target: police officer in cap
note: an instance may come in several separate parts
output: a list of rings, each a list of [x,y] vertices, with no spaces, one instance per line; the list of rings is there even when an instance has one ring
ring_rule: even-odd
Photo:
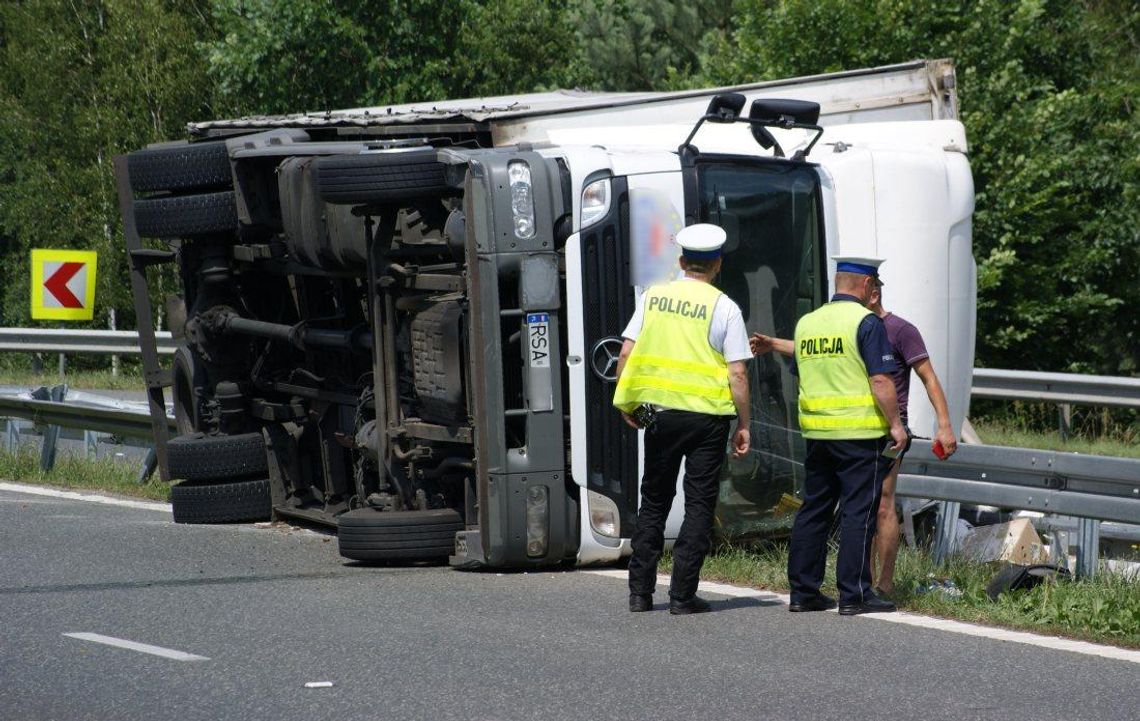
[[[618,364],[618,382],[613,402],[631,426],[644,428],[644,474],[641,484],[641,500],[629,567],[630,611],[651,611],[658,562],[663,551],[665,525],[676,491],[679,467],[685,461],[684,492],[685,516],[674,547],[669,611],[675,615],[710,611],[709,604],[696,595],[700,569],[709,550],[720,468],[724,459],[731,423],[735,415],[736,429],[732,437],[733,457],[741,457],[749,450],[749,398],[745,361],[752,357],[740,308],[711,283],[721,268],[720,251],[727,237],[724,230],[711,224],[695,224],[677,234],[683,278],[648,288],[639,300],[634,315],[623,333],[624,341]]]
[[[791,590],[790,612],[827,611],[836,602],[820,592],[827,552],[827,539],[837,501],[842,503],[841,532],[837,564],[840,615],[895,611],[894,603],[876,596],[871,589],[870,557],[882,484],[891,467],[893,457],[905,447],[908,438],[899,416],[894,385],[890,375],[896,366],[883,321],[866,307],[877,285],[880,258],[836,257],[835,293],[830,302],[801,318],[795,328],[793,370],[799,377],[799,423],[806,442],[804,497],[794,523],[789,550],[788,573]]]

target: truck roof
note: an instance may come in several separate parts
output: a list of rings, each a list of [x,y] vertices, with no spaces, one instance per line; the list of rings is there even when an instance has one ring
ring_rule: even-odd
[[[820,125],[907,120],[955,119],[957,115],[956,84],[952,60],[920,60],[879,67],[725,87],[673,92],[592,92],[572,90],[346,109],[272,116],[258,116],[190,123],[187,130],[195,137],[221,131],[280,128],[387,128],[401,133],[440,130],[489,131],[496,145],[525,141],[544,141],[545,129],[589,125],[642,125],[656,123],[696,122],[712,96],[723,92],[743,92],[750,101],[758,97],[783,97],[820,102],[821,110]]]

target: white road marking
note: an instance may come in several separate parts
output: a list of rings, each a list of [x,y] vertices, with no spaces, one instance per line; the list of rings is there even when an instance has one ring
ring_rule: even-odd
[[[24,484],[0,481],[0,491],[5,491],[103,504],[167,512],[172,512],[171,504],[149,501],[133,500],[114,498],[96,494],[75,492]]]
[[[880,614],[865,614],[854,617],[931,629],[996,640],[1005,641],[1055,650],[1059,650],[1140,664],[1140,651],[1062,638],[986,626],[904,612]],[[786,605],[790,603],[790,597],[784,594],[720,583],[702,581],[699,588],[708,593],[737,598],[753,598],[763,601],[777,601]],[[584,573],[625,580],[629,577],[626,571],[614,569],[583,569]],[[670,582],[669,576],[659,575],[657,581],[658,585],[667,588]]]
[[[176,650],[93,633],[81,632],[63,633],[63,636],[80,640],[93,642],[162,657],[179,661],[207,661],[209,658]]]

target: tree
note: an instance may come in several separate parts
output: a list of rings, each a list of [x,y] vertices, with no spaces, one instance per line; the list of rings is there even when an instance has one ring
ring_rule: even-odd
[[[729,0],[698,0],[682,3],[669,0],[577,0],[569,11],[570,21],[575,29],[582,75],[593,89],[614,91],[659,90],[689,88],[698,86],[703,48],[723,38],[732,20],[733,3]]]
[[[706,79],[723,85],[748,79],[787,77],[904,61],[920,57],[951,57],[957,60],[961,117],[968,131],[977,196],[973,235],[979,272],[978,362],[986,366],[1080,372],[1135,373],[1140,365],[1140,317],[1133,310],[1140,301],[1140,235],[1137,211],[1140,130],[1137,115],[1140,8],[1124,1],[1074,3],[1063,0],[861,0],[786,0],[780,3],[752,0],[740,3],[736,32],[729,41],[707,46]]]
[[[80,3],[63,0],[43,0],[0,5],[0,204],[0,239],[5,260],[0,273],[4,284],[0,321],[5,325],[28,325],[28,251],[33,247],[96,249],[100,254],[96,325],[105,325],[107,308],[116,307],[122,319],[129,324],[131,304],[112,167],[114,156],[149,143],[185,135],[185,122],[212,114],[206,102],[213,90],[201,81],[201,64],[193,42],[210,31],[202,2],[178,3],[155,0],[108,0]]]
[[[384,3],[367,0],[214,0],[213,15],[222,37],[202,43],[208,58],[210,76],[216,79],[224,111],[236,114],[274,114],[409,102],[447,97],[452,87],[452,62],[466,3],[443,0],[390,0]]]

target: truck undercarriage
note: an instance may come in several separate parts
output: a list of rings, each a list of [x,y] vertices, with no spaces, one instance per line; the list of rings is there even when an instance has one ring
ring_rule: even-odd
[[[176,262],[183,292],[168,304],[173,329],[181,341],[170,378],[150,372],[153,387],[171,384],[179,436],[166,443],[162,466],[174,480],[175,520],[203,522],[267,518],[270,513],[339,527],[341,554],[360,560],[439,558],[454,554],[456,532],[487,527],[478,521],[501,492],[525,493],[532,518],[526,545],[498,543],[496,552],[522,548],[522,558],[547,563],[573,557],[575,512],[568,489],[560,364],[546,361],[546,374],[527,374],[524,354],[531,341],[527,313],[542,311],[542,333],[556,334],[562,274],[555,226],[569,227],[562,196],[530,197],[530,232],[486,238],[497,195],[480,182],[508,182],[507,167],[526,166],[539,190],[557,187],[559,167],[531,153],[484,150],[443,152],[425,142],[313,143],[299,131],[272,131],[243,137],[154,147],[127,156],[119,186],[134,222],[127,239],[136,275],[155,262]],[[172,251],[143,247],[142,237],[163,239]],[[149,298],[135,294],[138,316],[150,315]],[[465,221],[473,214],[482,219],[477,233]],[[557,351],[558,337],[548,338],[549,351]]]

